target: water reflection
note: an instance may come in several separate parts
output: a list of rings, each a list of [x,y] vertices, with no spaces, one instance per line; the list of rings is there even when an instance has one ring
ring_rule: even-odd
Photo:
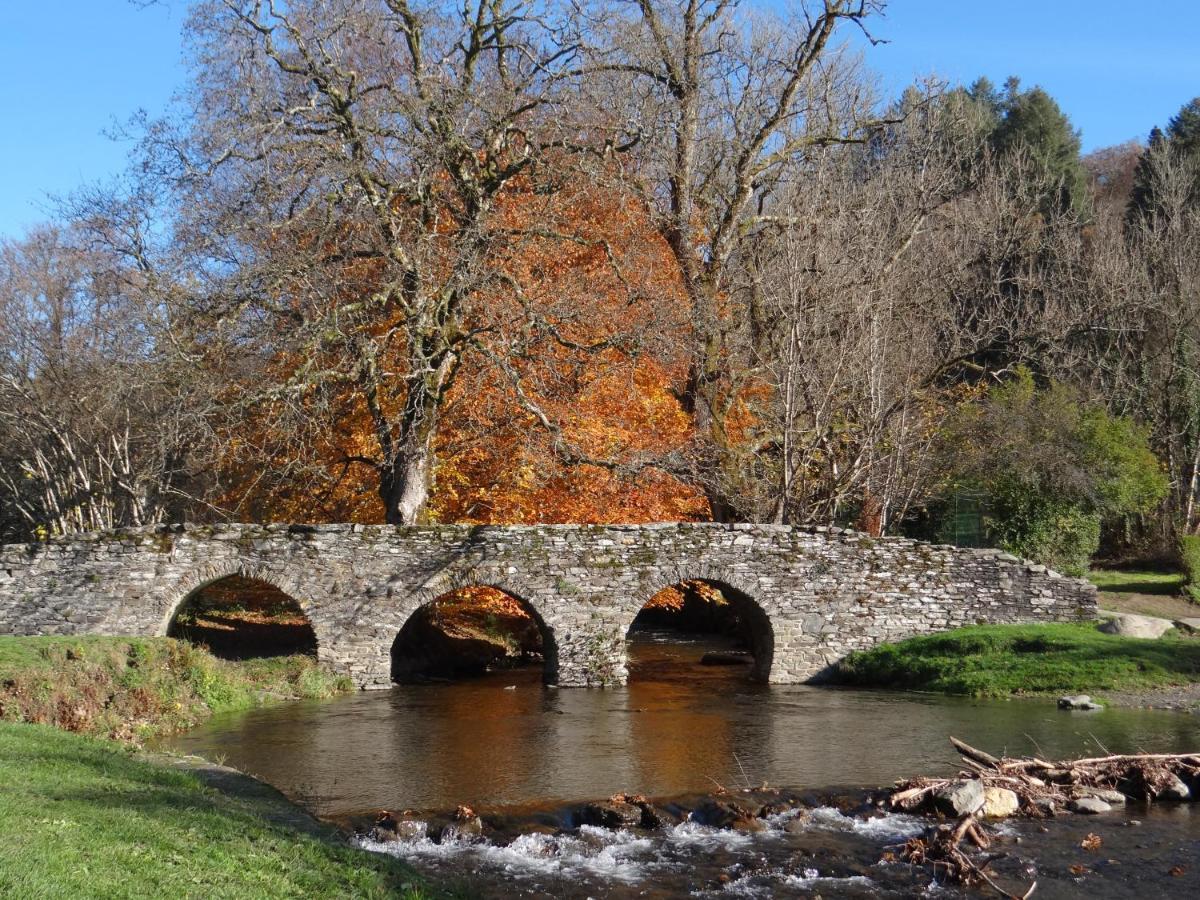
[[[323,815],[348,815],[382,808],[440,809],[464,803],[484,808],[603,797],[621,791],[668,795],[766,782],[778,786],[879,785],[906,775],[952,769],[956,761],[946,739],[951,734],[992,751],[1064,756],[1078,753],[1189,750],[1200,744],[1200,721],[1190,715],[1144,710],[1107,710],[1097,713],[1065,713],[1045,701],[992,702],[794,686],[765,686],[748,681],[741,667],[701,667],[697,661],[710,642],[664,644],[642,637],[631,646],[631,683],[626,689],[558,690],[542,686],[537,669],[496,673],[469,682],[406,686],[324,702],[292,704],[219,718],[170,742],[175,749],[217,758],[267,780]]]

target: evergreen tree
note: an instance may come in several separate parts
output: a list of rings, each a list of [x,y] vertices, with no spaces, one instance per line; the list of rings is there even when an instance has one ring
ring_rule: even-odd
[[[1021,151],[1027,152],[1052,186],[1046,198],[1047,205],[1054,204],[1059,209],[1073,208],[1081,212],[1088,197],[1086,173],[1081,162],[1079,135],[1053,98],[1039,87],[1022,92],[1016,79],[1009,79],[1002,105],[1003,114],[992,136],[993,147],[1000,154]]]
[[[1152,214],[1159,210],[1160,201],[1156,194],[1156,169],[1162,165],[1160,157],[1165,153],[1174,161],[1182,164],[1192,161],[1196,168],[1196,184],[1189,197],[1190,203],[1200,203],[1200,96],[1182,106],[1179,112],[1169,120],[1165,132],[1156,126],[1151,132],[1147,150],[1140,160],[1136,173],[1129,211],[1131,220]]]

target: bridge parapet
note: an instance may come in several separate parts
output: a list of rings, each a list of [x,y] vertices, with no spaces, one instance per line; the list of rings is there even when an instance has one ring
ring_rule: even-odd
[[[618,684],[626,679],[625,631],[655,592],[684,580],[707,579],[737,599],[752,625],[761,677],[780,684],[810,680],[848,652],[878,643],[975,623],[1066,621],[1095,617],[1096,588],[995,550],[974,550],[831,528],[675,523],[632,526],[463,526],[261,525],[163,526],[74,535],[34,544],[0,546],[0,634],[164,635],[177,610],[193,591],[232,574],[270,582],[296,600],[312,622],[321,658],[366,688],[390,684],[390,646],[415,609],[455,587],[493,585],[519,599],[542,621],[555,681],[564,686]]]

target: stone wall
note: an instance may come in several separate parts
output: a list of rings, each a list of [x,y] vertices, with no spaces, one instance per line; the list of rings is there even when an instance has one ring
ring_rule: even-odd
[[[835,529],[758,525],[658,524],[637,526],[413,527],[341,525],[311,526],[167,526],[78,535],[37,544],[0,546],[0,634],[162,635],[192,591],[234,573],[268,582],[295,598],[312,621],[321,658],[365,688],[390,684],[390,648],[411,612],[452,588],[490,584],[523,601],[544,627],[548,679],[564,686],[622,684],[627,675],[624,634],[643,605],[659,590],[683,580],[704,578],[722,588],[753,628],[758,677],[780,684],[810,680],[848,652],[878,643],[970,624],[1073,620],[1095,617],[1095,587],[997,551],[965,549]]]

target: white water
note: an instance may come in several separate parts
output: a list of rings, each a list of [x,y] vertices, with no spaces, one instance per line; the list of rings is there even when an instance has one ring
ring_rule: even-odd
[[[788,810],[763,819],[765,830],[753,833],[711,827],[689,819],[677,825],[642,834],[583,825],[576,832],[560,834],[527,833],[506,844],[495,844],[485,839],[451,839],[440,843],[427,836],[428,823],[422,823],[420,837],[383,843],[364,837],[358,839],[359,847],[412,861],[454,863],[454,869],[502,873],[508,876],[540,882],[545,878],[570,879],[582,876],[599,877],[603,882],[633,884],[691,868],[697,859],[718,850],[751,860],[759,849],[801,832],[838,832],[863,837],[878,845],[879,853],[923,831],[928,823],[907,815],[888,815],[863,819],[846,815],[830,807]],[[832,877],[811,866],[799,874],[783,869],[756,871],[752,878],[735,878],[725,885],[723,892],[743,896],[770,896],[770,884],[796,890],[870,888],[874,882],[864,876]],[[798,829],[793,823],[798,820],[803,823]]]

